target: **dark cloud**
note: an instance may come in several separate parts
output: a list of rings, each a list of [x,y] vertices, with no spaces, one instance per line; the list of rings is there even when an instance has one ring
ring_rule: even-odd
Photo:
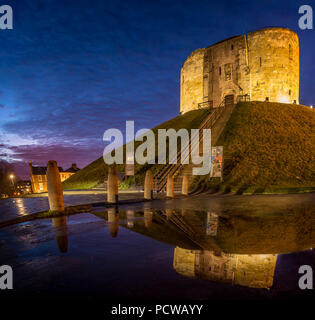
[[[93,147],[85,146],[87,147],[77,146],[46,145],[26,145],[17,147],[7,146],[3,147],[11,152],[3,153],[1,156],[5,157],[13,153],[14,160],[10,162],[15,165],[19,177],[25,178],[29,175],[28,163],[31,159],[34,165],[41,165],[45,166],[49,160],[56,160],[60,166],[66,169],[70,167],[72,163],[77,163],[78,167],[83,168],[87,163],[91,162],[102,155],[104,147],[100,144],[99,147]]]
[[[287,26],[296,31],[300,37],[301,57],[301,103],[315,103],[312,82],[314,71],[313,54],[315,45],[313,31],[302,31],[298,29],[298,8],[302,1],[222,1],[216,2],[204,0],[142,1],[88,1],[30,0],[20,1],[6,0],[7,4],[12,5],[14,12],[14,30],[1,33],[0,68],[0,106],[1,110],[0,133],[9,133],[36,141],[36,146],[21,146],[9,149],[13,155],[22,161],[34,160],[44,162],[57,155],[61,162],[80,160],[82,167],[101,154],[103,131],[113,127],[123,129],[126,120],[135,120],[137,128],[150,128],[179,114],[179,75],[182,64],[192,51],[228,37],[271,25]]]

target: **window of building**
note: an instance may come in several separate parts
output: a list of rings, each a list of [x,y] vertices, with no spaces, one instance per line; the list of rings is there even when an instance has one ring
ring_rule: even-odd
[[[227,81],[232,79],[232,64],[225,64],[224,68],[225,74],[225,80]]]
[[[259,61],[260,64],[260,68],[262,65],[262,58],[260,56],[260,63]]]
[[[221,77],[221,67],[219,67],[219,74]]]
[[[208,84],[208,76],[204,76],[203,81],[203,94],[204,98],[207,98],[208,96],[209,85]]]
[[[291,95],[291,88],[289,91],[289,95]]]
[[[42,181],[42,176],[40,175],[38,175],[38,181]]]
[[[231,48],[232,51],[234,49],[234,45],[232,43]]]
[[[43,183],[39,183],[39,189],[41,192],[44,188],[43,187]]]

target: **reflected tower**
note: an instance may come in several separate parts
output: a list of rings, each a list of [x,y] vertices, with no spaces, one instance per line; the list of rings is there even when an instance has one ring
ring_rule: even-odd
[[[277,254],[252,254],[254,255],[228,254],[205,250],[189,250],[176,247],[174,251],[174,256],[173,267],[178,273],[184,276],[203,279],[218,282],[234,284],[256,288],[269,288],[273,285],[273,281],[277,258]]]

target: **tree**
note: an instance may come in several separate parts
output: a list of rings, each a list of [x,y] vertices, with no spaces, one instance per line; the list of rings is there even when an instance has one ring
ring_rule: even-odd
[[[2,160],[0,160],[0,197],[2,194],[7,195],[13,195],[14,189],[12,185],[12,183],[10,179],[10,175],[12,174],[16,177],[14,168],[11,164],[6,161]],[[17,178],[15,178],[15,181],[17,181]]]

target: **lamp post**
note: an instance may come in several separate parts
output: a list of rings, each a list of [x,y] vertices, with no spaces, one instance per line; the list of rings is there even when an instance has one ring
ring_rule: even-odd
[[[15,178],[13,174],[12,173],[9,177],[11,181],[13,189],[13,192],[15,192],[15,188],[14,179]]]

